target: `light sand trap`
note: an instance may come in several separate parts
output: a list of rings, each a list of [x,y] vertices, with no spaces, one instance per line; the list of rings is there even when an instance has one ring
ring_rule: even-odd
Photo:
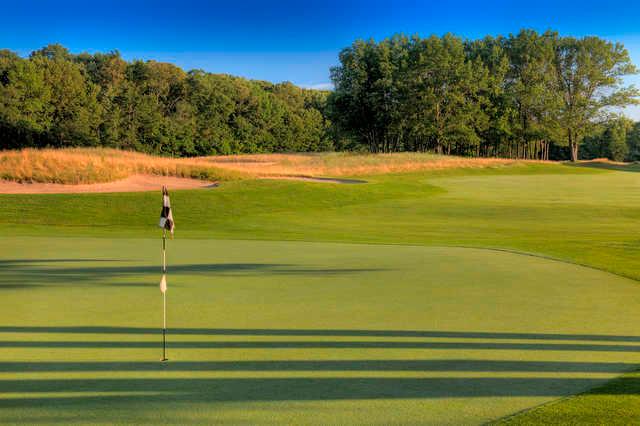
[[[118,192],[127,192],[160,191],[164,184],[171,190],[182,189],[187,189],[210,188],[218,186],[216,182],[205,181],[196,179],[172,177],[168,176],[144,175],[134,175],[124,179],[112,182],[104,183],[71,185],[67,184],[43,183],[19,183],[11,181],[0,180],[0,193],[7,194],[29,193],[33,194],[40,193],[95,193]]]
[[[194,179],[152,175],[135,175],[113,182],[89,184],[78,184],[32,183],[20,183],[12,181],[0,180],[0,194],[28,194],[59,193],[93,193],[126,192],[160,191],[164,184],[171,190],[182,189],[203,189],[217,187],[219,183]],[[356,184],[367,183],[364,180],[297,176],[273,176],[262,179],[297,180],[311,182],[343,184]]]

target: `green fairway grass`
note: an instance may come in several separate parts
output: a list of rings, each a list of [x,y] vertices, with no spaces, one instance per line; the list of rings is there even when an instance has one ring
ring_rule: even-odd
[[[536,165],[489,169],[365,177],[367,184],[345,185],[284,181],[240,181],[209,190],[172,192],[172,203],[177,223],[176,239],[169,242],[169,363],[160,363],[161,296],[158,289],[160,246],[156,224],[160,203],[159,194],[2,195],[0,255],[0,419],[1,423],[186,424],[192,423],[385,424],[476,424],[501,419],[518,423],[604,422],[631,423],[639,419],[637,374],[607,381],[638,368],[640,293],[639,231],[640,174],[633,171],[614,171],[556,165]],[[537,405],[541,408],[507,417]]]

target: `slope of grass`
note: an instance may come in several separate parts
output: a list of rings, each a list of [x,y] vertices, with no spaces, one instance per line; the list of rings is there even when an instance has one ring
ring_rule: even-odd
[[[637,316],[640,292],[637,283],[592,269],[542,259],[549,257],[640,279],[639,173],[557,165],[531,164],[487,169],[446,170],[396,175],[369,176],[365,185],[335,185],[287,181],[233,181],[211,190],[172,192],[177,229],[169,264],[184,265],[171,272],[175,300],[172,322],[184,330],[173,352],[184,363],[174,371],[156,371],[143,362],[154,356],[155,335],[138,331],[155,326],[157,305],[144,304],[155,294],[159,194],[2,195],[0,286],[8,307],[3,324],[36,328],[0,332],[5,364],[3,390],[10,397],[8,422],[60,421],[68,408],[68,420],[93,413],[87,422],[157,421],[162,412],[143,392],[156,392],[162,401],[175,399],[181,421],[203,421],[214,407],[220,421],[242,423],[291,421],[329,423],[340,412],[342,423],[380,419],[379,423],[478,423],[600,385],[602,381],[637,365]],[[560,401],[509,419],[515,422],[635,422],[640,416],[636,376],[631,375],[581,396]],[[293,330],[335,330],[319,335],[245,334],[274,328]],[[283,347],[271,342],[218,345],[215,341],[315,341]],[[525,257],[494,250],[469,251],[442,247],[467,246],[531,253],[540,257]],[[187,328],[216,328],[206,339],[188,333]],[[354,330],[396,330],[396,334],[353,335]],[[59,327],[113,326],[117,329],[79,329],[74,333]],[[376,344],[359,343],[344,347],[343,341],[375,340]],[[108,341],[140,342],[127,349]],[[446,332],[442,334],[407,334],[407,330]],[[259,362],[229,367],[216,362]],[[323,364],[316,361],[358,362],[354,364]],[[295,360],[312,363],[286,369]],[[118,414],[105,408],[105,404],[117,404]],[[303,241],[339,242],[343,244],[309,244]],[[433,362],[446,362],[436,375]],[[217,328],[241,328],[238,335]],[[104,371],[94,360],[108,361]],[[289,240],[289,244],[255,240]],[[46,341],[79,343],[29,344]],[[401,339],[405,347],[389,344]]]
[[[302,182],[261,180],[230,182],[212,190],[174,191],[172,197],[180,238],[227,238],[407,244],[456,245],[501,248],[540,254],[595,267],[639,279],[638,240],[635,236],[640,230],[637,186],[639,175],[634,173],[618,173],[556,165],[530,165],[499,169],[455,170],[417,174],[370,176],[366,185],[335,185]],[[154,237],[159,195],[151,193],[113,194],[3,195],[4,214],[0,216],[0,230],[25,235],[87,235],[113,237]]]
[[[597,386],[579,395],[543,405],[539,407],[505,419],[495,424],[508,425],[552,424],[556,425],[569,424],[592,425],[627,425],[640,423],[640,371],[626,374],[601,386]]]

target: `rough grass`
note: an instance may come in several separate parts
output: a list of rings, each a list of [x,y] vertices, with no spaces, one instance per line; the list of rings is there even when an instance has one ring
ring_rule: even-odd
[[[609,160],[605,158],[599,158],[597,159],[580,161],[571,165],[578,167],[583,167],[603,169],[608,170],[623,171],[636,172],[640,171],[640,162],[618,162]]]
[[[102,148],[76,148],[72,149],[29,149],[4,151],[0,152],[0,178],[21,182],[33,182],[75,184],[98,183],[115,181],[136,174],[144,174],[194,178],[212,181],[224,181],[240,179],[247,176],[242,172],[221,168],[199,159],[178,159],[154,156],[139,153]]]
[[[465,168],[491,168],[536,163],[532,161],[493,158],[470,158],[420,153],[365,154],[361,153],[320,153],[318,154],[269,154],[211,157],[204,157],[203,160],[222,168],[244,172],[262,177],[299,176],[303,177],[318,176],[338,177],[345,176],[361,176],[392,173],[407,173],[426,170],[439,170]]]
[[[272,154],[225,156],[190,158],[170,158],[104,148],[73,148],[69,149],[29,149],[5,151],[0,151],[0,178],[20,182],[30,182],[77,184],[110,182],[138,174],[145,174],[194,178],[212,181],[227,181],[245,178],[266,177],[358,176],[388,173],[405,173],[423,170],[439,170],[459,168],[485,168],[521,165],[532,162],[494,158],[480,159],[441,156],[419,153],[373,154],[332,153],[310,154]]]

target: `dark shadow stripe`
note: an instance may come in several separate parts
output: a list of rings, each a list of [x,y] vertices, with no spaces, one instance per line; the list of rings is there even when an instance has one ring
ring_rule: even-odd
[[[244,329],[222,328],[172,328],[169,333],[179,335],[217,335],[250,336],[344,336],[393,337],[490,339],[554,340],[566,340],[624,342],[640,342],[640,336],[622,335],[580,334],[528,333],[496,332],[434,331],[402,330],[376,330],[326,329]],[[89,334],[155,334],[159,333],[159,328],[143,327],[82,326],[0,326],[0,333],[52,333]]]
[[[537,361],[468,360],[460,359],[446,359],[444,360],[296,360],[272,361],[172,361],[168,363],[146,362],[0,362],[0,372],[48,372],[139,371],[436,371],[485,372],[618,372],[630,370],[638,365],[632,363]]]
[[[529,343],[477,342],[427,342],[405,341],[173,341],[169,340],[168,346],[175,348],[228,349],[347,349],[355,348],[360,349],[454,349],[477,350],[536,350],[569,351],[620,352],[640,352],[640,345],[573,344],[557,343]],[[9,341],[0,341],[0,347],[5,348],[146,348],[157,348],[160,343],[152,341]]]
[[[129,402],[139,401],[179,403],[187,402],[242,401],[283,401],[367,399],[482,397],[505,397],[560,396],[591,388],[606,381],[602,379],[586,378],[471,378],[450,377],[435,378],[225,378],[207,379],[183,378],[161,379],[156,378],[122,379],[0,380],[0,392],[33,393],[31,397],[1,400],[0,407],[28,407],[44,402],[82,403],[93,398],[103,404],[110,401]],[[157,392],[163,395],[144,396],[140,395],[104,396],[100,397],[38,398],[36,394],[54,392],[78,393],[85,392]],[[626,379],[636,382],[640,379]]]

